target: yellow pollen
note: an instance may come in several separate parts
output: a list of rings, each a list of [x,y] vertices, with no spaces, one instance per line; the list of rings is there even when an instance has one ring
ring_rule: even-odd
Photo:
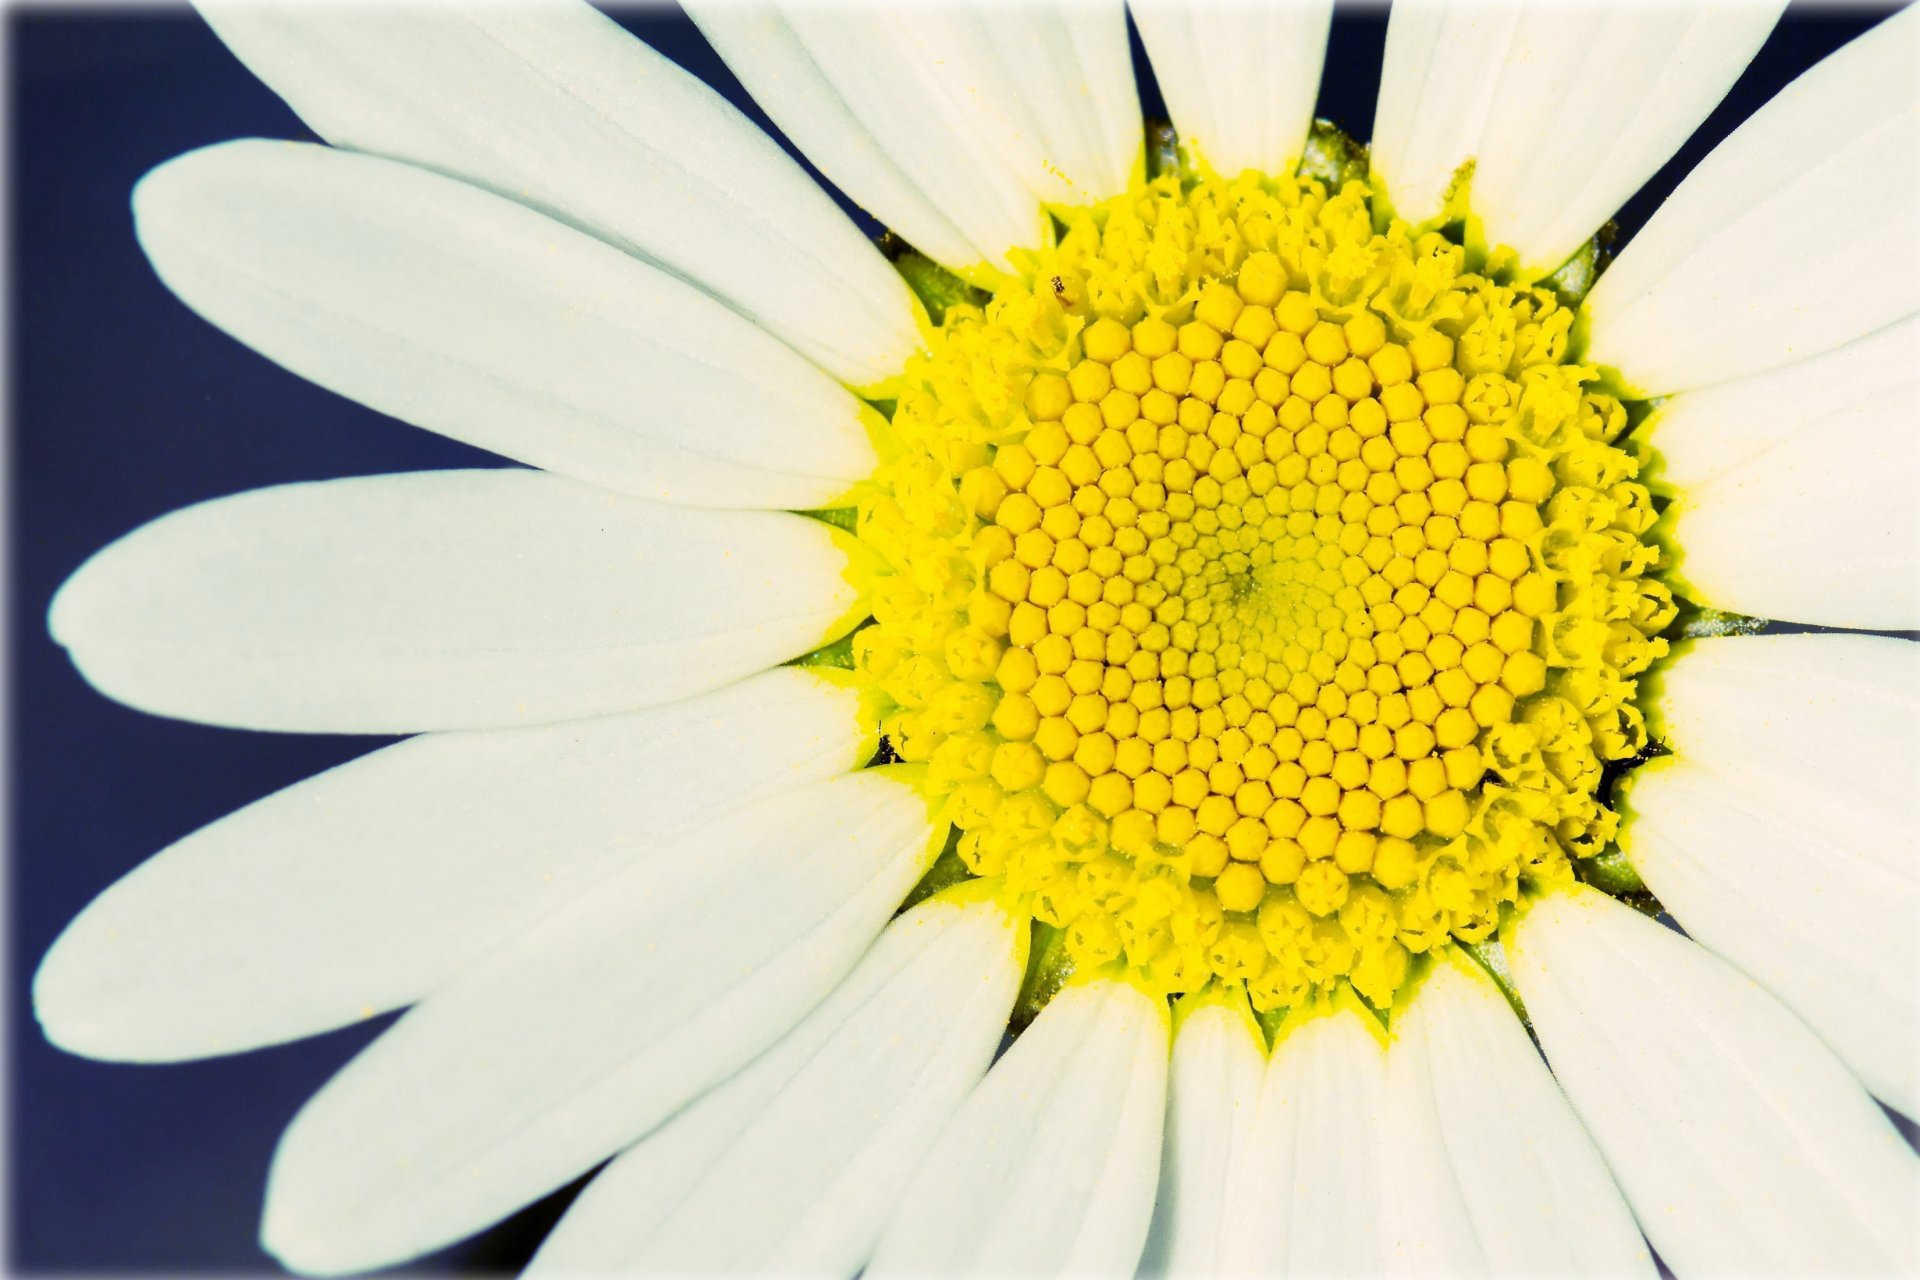
[[[1571,875],[1571,859],[1600,853],[1616,821],[1596,796],[1603,765],[1643,746],[1633,678],[1661,653],[1673,602],[1656,579],[1650,499],[1618,437],[1626,413],[1567,353],[1572,314],[1550,290],[1509,284],[1438,233],[1376,227],[1364,186],[1329,192],[1314,178],[1193,179],[1167,175],[1093,208],[1064,212],[1059,243],[1014,258],[1020,270],[984,307],[954,306],[903,378],[879,473],[860,501],[859,536],[890,569],[873,590],[874,623],[854,637],[855,667],[880,696],[891,750],[926,767],[926,786],[958,831],[964,865],[1062,936],[1074,968],[1114,967],[1169,995],[1237,979],[1261,1010],[1298,1004],[1345,981],[1378,1006],[1389,1006],[1414,954],[1493,933],[1502,905]]]

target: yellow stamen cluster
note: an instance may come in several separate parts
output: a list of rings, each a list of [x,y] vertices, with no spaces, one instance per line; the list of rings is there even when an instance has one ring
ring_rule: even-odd
[[[1392,1000],[1412,953],[1489,934],[1522,885],[1566,876],[1569,857],[1598,852],[1613,818],[1594,798],[1601,765],[1642,745],[1631,678],[1657,655],[1671,600],[1644,574],[1658,554],[1641,540],[1653,516],[1632,459],[1610,443],[1626,422],[1620,404],[1585,387],[1593,372],[1564,362],[1571,314],[1549,293],[1466,272],[1463,251],[1437,234],[1375,228],[1365,189],[1249,176],[1234,182],[1163,177],[1103,206],[1070,214],[1060,243],[1032,255],[984,309],[955,308],[904,382],[882,471],[861,505],[860,535],[893,570],[874,591],[875,624],[855,637],[855,660],[888,707],[883,730],[902,759],[927,763],[927,783],[961,833],[960,856],[1064,937],[1077,968],[1119,963],[1168,993],[1239,978],[1263,1009],[1294,1004],[1344,978],[1380,1005]]]

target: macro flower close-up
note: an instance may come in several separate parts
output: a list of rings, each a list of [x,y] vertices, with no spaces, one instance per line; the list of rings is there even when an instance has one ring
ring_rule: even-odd
[[[53,1046],[112,1064],[176,1063],[273,1047],[399,1013],[291,1117],[263,1180],[260,1245],[294,1272],[351,1274],[425,1259],[592,1175],[531,1258],[532,1274],[1422,1275],[1915,1274],[1920,1263],[1920,659],[1920,9],[1878,15],[1720,137],[1627,236],[1611,220],[1680,154],[1775,33],[1783,3],[1517,4],[1399,0],[1388,10],[1370,133],[1315,114],[1323,80],[1343,76],[1330,1],[684,2],[693,23],[767,124],[588,4],[308,6],[206,0],[200,17],[316,139],[231,138],[160,163],[131,191],[132,231],[151,271],[200,320],[331,394],[494,455],[496,464],[274,484],[184,506],[65,566],[45,622],[88,686],[141,713],[274,735],[398,736],[183,836],[99,891],[38,961],[30,1009]]]

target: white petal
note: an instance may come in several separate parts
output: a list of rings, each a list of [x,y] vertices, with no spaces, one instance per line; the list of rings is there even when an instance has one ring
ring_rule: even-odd
[[[1522,11],[1516,3],[1420,3],[1402,0],[1391,7],[1369,156],[1371,170],[1385,185],[1397,215],[1417,224],[1439,216],[1458,167],[1476,155]]]
[[[903,1185],[954,1110],[985,1072],[1002,1037],[1025,968],[1025,927],[993,901],[976,895],[935,897],[895,921],[837,990],[773,1049],[615,1161],[594,1179],[535,1258],[530,1274],[692,1274],[712,1272],[849,1276],[865,1262]]]
[[[1687,429],[1708,440],[1703,449],[1734,454],[1736,438],[1760,436],[1752,452],[1705,477],[1680,486],[1662,521],[1679,554],[1677,570],[1687,594],[1705,604],[1755,616],[1851,627],[1895,629],[1920,627],[1920,455],[1913,432],[1920,419],[1919,322],[1908,321],[1827,355],[1768,374],[1674,397],[1684,461]],[[1653,440],[1658,448],[1670,426],[1663,409]],[[1686,405],[1694,394],[1713,402],[1696,411]],[[1755,408],[1757,397],[1775,396],[1770,409]],[[1825,403],[1811,385],[1820,376]],[[1852,385],[1833,380],[1856,374]],[[1727,417],[1752,410],[1752,419]]]
[[[916,185],[913,175],[885,153],[830,82],[784,17],[769,6],[729,0],[683,0],[683,6],[724,61],[778,128],[831,181],[861,207],[933,259],[959,268],[987,260],[988,251],[975,247],[947,212]]]
[[[1400,1267],[1413,1275],[1592,1276],[1654,1275],[1653,1263],[1640,1232],[1602,1159],[1514,1013],[1490,979],[1469,961],[1450,950],[1393,1020],[1394,1042],[1388,1057],[1392,1156],[1400,1219]]]
[[[702,29],[771,117],[831,180],[924,251],[956,268],[1008,268],[1007,251],[1041,243],[1041,200],[1084,205],[1124,190],[1141,145],[1138,102],[1131,79],[1123,9],[1117,2],[1057,0],[985,10],[965,5],[796,4],[765,8],[706,0],[691,7]],[[929,205],[945,217],[925,217]]]
[[[1237,993],[1231,1000],[1210,997],[1180,1016],[1171,1058],[1166,1136],[1154,1220],[1141,1270],[1143,1274],[1201,1277],[1218,1274],[1231,1194],[1229,1171],[1238,1140],[1253,1127],[1266,1061],[1266,1044],[1242,996]]]
[[[1686,759],[1725,770],[1716,761],[1736,761],[1739,772],[1758,787],[1786,790],[1811,778],[1820,777],[1824,794],[1808,798],[1828,820],[1877,823],[1880,828],[1903,826],[1911,813],[1913,769],[1920,691],[1913,642],[1891,637],[1822,634],[1724,637],[1691,643],[1663,670],[1651,689],[1649,708],[1654,731]],[[1882,834],[1880,839],[1857,842],[1858,851],[1892,870],[1910,873],[1914,864]]]
[[[713,688],[818,646],[852,620],[844,536],[818,521],[777,513],[695,511],[646,503],[547,474],[502,470],[416,473],[280,486],[201,504],[163,517],[95,553],[55,595],[49,627],[89,681],[109,696],[156,714],[257,729],[333,732],[398,732],[545,722],[657,704]]]
[[[902,280],[798,165],[719,95],[582,2],[392,6],[219,2],[199,6],[222,40],[323,139],[345,148],[408,160],[530,204],[704,287],[855,386],[896,374],[917,344],[909,296]]]
[[[961,60],[960,77],[976,71],[975,50],[950,39],[936,51],[917,39],[921,26],[939,26],[945,12],[907,13],[868,6],[780,6],[777,21],[790,33],[791,43],[761,45],[755,60],[734,62],[732,41],[712,33],[729,22],[752,22],[755,11],[729,2],[693,5],[692,11],[751,93],[818,168],[864,207],[891,224],[883,205],[853,184],[865,175],[840,160],[845,150],[876,150],[966,238],[964,250],[924,250],[959,269],[986,264],[1007,271],[1007,249],[1039,244],[1042,228],[1040,201],[1001,146],[1013,127],[994,72],[984,68],[985,91],[978,97],[954,101],[931,64],[946,52]],[[795,64],[820,77],[818,83],[856,124],[855,132],[831,134],[845,119],[803,98],[796,110],[785,97],[816,83],[797,79]],[[761,84],[777,79],[788,82],[762,100]],[[1029,138],[1020,150],[1037,159],[1038,152]],[[912,242],[915,229],[907,224],[896,228]]]
[[[1878,1096],[1910,1114],[1920,1114],[1920,952],[1914,928],[1920,906],[1920,643],[1882,637],[1818,634],[1703,640],[1683,651],[1661,676],[1655,709],[1673,753],[1631,774],[1627,847],[1634,867],[1690,934],[1768,987],[1810,1024]]]
[[[561,909],[411,1011],[310,1100],[283,1137],[270,1174],[262,1240],[285,1263],[303,1271],[337,1273],[395,1263],[456,1240],[586,1171],[747,1062],[825,997],[857,960],[935,852],[926,806],[914,788],[875,769],[775,796],[680,839]]]
[[[1586,359],[1618,369],[1626,384],[1650,395],[1719,383],[1821,354],[1920,310],[1920,184],[1913,179],[1920,143],[1920,11],[1903,10],[1835,53],[1781,91],[1702,161],[1603,274],[1586,301],[1592,332]]]
[[[1455,168],[1475,160],[1470,200],[1490,243],[1514,246],[1531,272],[1548,273],[1564,261],[1663,165],[1721,99],[1762,44],[1784,5],[1780,3],[1703,3],[1575,7],[1535,4],[1501,10],[1470,0],[1449,6],[1395,5],[1390,23],[1374,155],[1401,215],[1418,220],[1436,215]],[[1407,171],[1404,197],[1396,174]]]
[[[1790,1275],[1909,1271],[1917,1262],[1913,1206],[1920,1201],[1920,1161],[1832,1052],[1772,996],[1699,946],[1597,891],[1581,889],[1539,901],[1518,923],[1512,967],[1538,1036],[1557,1077],[1610,1165],[1655,1250],[1677,1274]]]
[[[1915,315],[1855,340],[1828,353],[1762,373],[1679,394],[1664,400],[1642,430],[1658,451],[1660,483],[1682,493],[1709,482],[1798,434],[1809,433],[1833,440],[1836,449],[1846,448],[1856,413],[1870,420],[1904,415],[1909,424],[1920,420],[1920,407],[1914,400],[1920,379],[1920,315]],[[1869,427],[1869,439],[1880,433]]]
[[[255,140],[193,151],[151,172],[134,191],[136,230],[163,281],[207,319],[303,377],[396,417],[540,467],[654,499],[698,506],[802,508],[832,505],[876,463],[866,428],[872,412],[817,367],[743,317],[682,281],[581,232],[506,199],[406,164],[316,146]]]
[[[324,1031],[414,1001],[454,978],[494,946],[669,839],[761,798],[859,766],[868,736],[857,691],[814,674],[783,668],[701,697],[657,709],[548,726],[423,736],[380,750],[263,799],[167,848],[103,893],[60,936],[34,979],[35,1009],[48,1038],[72,1052],[116,1060],[165,1061],[239,1051]]]
[[[874,1279],[891,1275],[1126,1275],[1136,1267],[1147,1234],[1158,1172],[1166,1094],[1168,1019],[1164,1002],[1122,982],[1100,981],[1063,988],[956,1113],[910,1183],[865,1275]]]
[[[1143,152],[1143,122],[1133,72],[1123,0],[1041,0],[991,10],[954,2],[937,23],[929,23],[915,38],[932,56],[931,65],[948,78],[948,92],[957,98],[981,96],[987,74],[997,77],[1011,131],[1004,140],[1009,158],[1020,153],[1011,149],[1030,139],[1037,156],[1021,156],[1020,175],[1043,200],[1079,206],[1123,193]],[[954,55],[953,48],[970,49],[966,65]]]
[[[1302,0],[1296,3],[1249,3],[1239,0],[1188,3],[1183,0],[1135,0],[1130,6],[1180,139],[1218,173],[1235,176],[1249,168],[1270,174],[1291,173],[1301,157],[1317,98],[1333,6],[1331,0]]]
[[[1386,1050],[1358,1013],[1338,1008],[1281,1028],[1265,1073],[1255,1126],[1236,1146],[1229,1173],[1230,1203],[1218,1270],[1224,1274],[1275,1274],[1300,1276],[1375,1275],[1385,1270],[1392,1253],[1393,1226],[1381,1130],[1387,1107]]]

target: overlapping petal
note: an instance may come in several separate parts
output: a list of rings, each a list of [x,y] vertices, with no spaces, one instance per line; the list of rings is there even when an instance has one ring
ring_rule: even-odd
[[[786,1275],[852,1275],[864,1264],[905,1181],[993,1057],[1024,970],[1026,929],[997,903],[974,889],[931,899],[895,921],[835,992],[773,1049],[616,1160],[595,1178],[536,1256],[531,1274],[763,1272]]]
[[[1242,993],[1205,996],[1179,1012],[1171,1057],[1166,1132],[1154,1220],[1141,1269],[1143,1274],[1199,1277],[1219,1274],[1221,1248],[1230,1226],[1232,1187],[1229,1177],[1237,1146],[1250,1131],[1257,1111],[1266,1062],[1266,1044]]]
[[[1438,960],[1412,1000],[1393,1018],[1394,1041],[1388,1057],[1389,1158],[1398,1222],[1398,1264],[1413,1275],[1619,1276],[1655,1274],[1644,1240],[1607,1168],[1513,1011],[1488,977],[1456,952]]]
[[[1314,113],[1333,9],[1331,0],[1284,4],[1249,4],[1226,0],[1136,0],[1130,5],[1181,142],[1213,170],[1231,177],[1249,169],[1273,175],[1291,172],[1301,157]]]
[[[498,196],[406,164],[314,146],[254,140],[194,151],[154,170],[135,190],[136,230],[163,281],[204,317],[305,378],[396,417],[534,465],[650,499],[702,506],[803,509],[831,504],[872,471],[871,410],[795,351],[701,291],[582,232]]]
[[[1662,520],[1687,591],[1705,604],[1750,615],[1826,625],[1895,629],[1920,626],[1920,509],[1912,499],[1920,489],[1920,451],[1913,442],[1914,423],[1920,422],[1920,317],[1915,315],[1828,353],[1780,369],[1672,397],[1657,413],[1650,438],[1661,451],[1661,478],[1676,494]]]
[[[209,1],[198,8],[229,47],[321,137],[341,147],[393,157],[458,177],[538,208],[699,284],[854,386],[895,374],[917,344],[910,299],[901,279],[801,168],[718,94],[579,0],[464,6],[431,4],[375,6]]]
[[[1307,1014],[1302,1022],[1281,1028],[1264,1074],[1254,1126],[1235,1145],[1229,1172],[1227,1227],[1219,1252],[1218,1271],[1223,1274],[1366,1275],[1383,1273],[1393,1255],[1395,1233],[1382,1139],[1387,1103],[1386,1048],[1361,1014],[1344,1009]]]
[[[1916,1265],[1914,1205],[1920,1197],[1920,1161],[1832,1051],[1774,997],[1710,953],[1645,916],[1590,888],[1546,897],[1516,926],[1513,972],[1554,1073],[1601,1150],[1655,1250],[1679,1274],[1905,1273]]]
[[[1143,144],[1122,8],[1115,0],[1051,0],[990,10],[962,4],[741,4],[726,0],[703,0],[689,7],[703,31],[776,124],[841,189],[917,247],[951,267],[1008,269],[1007,251],[1041,243],[1043,199],[1085,205],[1123,191]]]
[[[1920,217],[1920,76],[1920,12],[1909,8],[1893,15],[1795,80],[1714,149],[1623,250],[1586,298],[1592,328],[1587,358],[1618,370],[1625,383],[1647,395],[1671,393],[1758,373],[1828,352],[1920,310],[1920,240],[1912,232]]]
[[[1774,370],[1667,397],[1641,429],[1659,453],[1659,482],[1682,494],[1710,483],[1800,433],[1809,433],[1831,441],[1835,453],[1852,450],[1851,424],[1905,415],[1913,421],[1915,387],[1920,381],[1920,314],[1916,314],[1828,352]],[[1823,517],[1848,517],[1850,510],[1823,512]],[[1866,439],[1878,438],[1881,428],[1868,426]]]
[[[1804,1018],[1880,1098],[1910,1114],[1920,1113],[1920,955],[1913,930],[1920,911],[1920,643],[1851,634],[1704,639],[1681,653],[1663,673],[1654,709],[1674,753],[1636,771],[1628,796],[1627,848],[1634,867],[1690,934],[1758,980]]]
[[[879,147],[780,13],[770,5],[724,4],[703,5],[697,0],[683,4],[710,43],[782,132],[854,202],[934,259],[957,266],[986,260],[986,252],[975,247],[954,217],[918,188],[912,175]]]
[[[779,794],[688,834],[546,918],[410,1012],[309,1101],[283,1138],[270,1175],[262,1240],[285,1263],[307,1272],[335,1273],[388,1265],[451,1242],[576,1177],[745,1064],[821,1001],[851,968],[937,851],[926,805],[911,783],[872,770]]]
[[[1489,244],[1512,245],[1532,272],[1550,272],[1564,261],[1663,165],[1723,97],[1770,32],[1783,5],[1775,2],[1589,6],[1412,1],[1394,4],[1370,155],[1399,215],[1417,222],[1438,215],[1457,169],[1473,161],[1471,202]]]
[[[52,605],[49,627],[90,682],[107,695],[156,714],[248,728],[329,732],[392,732],[537,723],[650,706],[718,687],[815,647],[855,619],[844,536],[817,521],[780,513],[698,511],[662,506],[537,472],[500,470],[415,473],[282,486],[209,502],[167,515],[99,551],[61,588]]]
[[[900,1275],[1130,1274],[1140,1257],[1152,1214],[1166,1100],[1168,1017],[1164,1002],[1122,982],[1098,981],[1067,987],[1052,999],[954,1116],[912,1180],[865,1274],[872,1277]]]
[[[496,945],[671,839],[761,798],[855,768],[864,760],[871,730],[852,687],[791,668],[769,672],[716,692],[656,709],[548,726],[422,736],[385,748],[256,802],[164,850],[104,892],[61,935],[35,975],[35,1009],[48,1038],[70,1051],[119,1060],[175,1060],[238,1051],[324,1031],[414,1001],[452,980]]]

